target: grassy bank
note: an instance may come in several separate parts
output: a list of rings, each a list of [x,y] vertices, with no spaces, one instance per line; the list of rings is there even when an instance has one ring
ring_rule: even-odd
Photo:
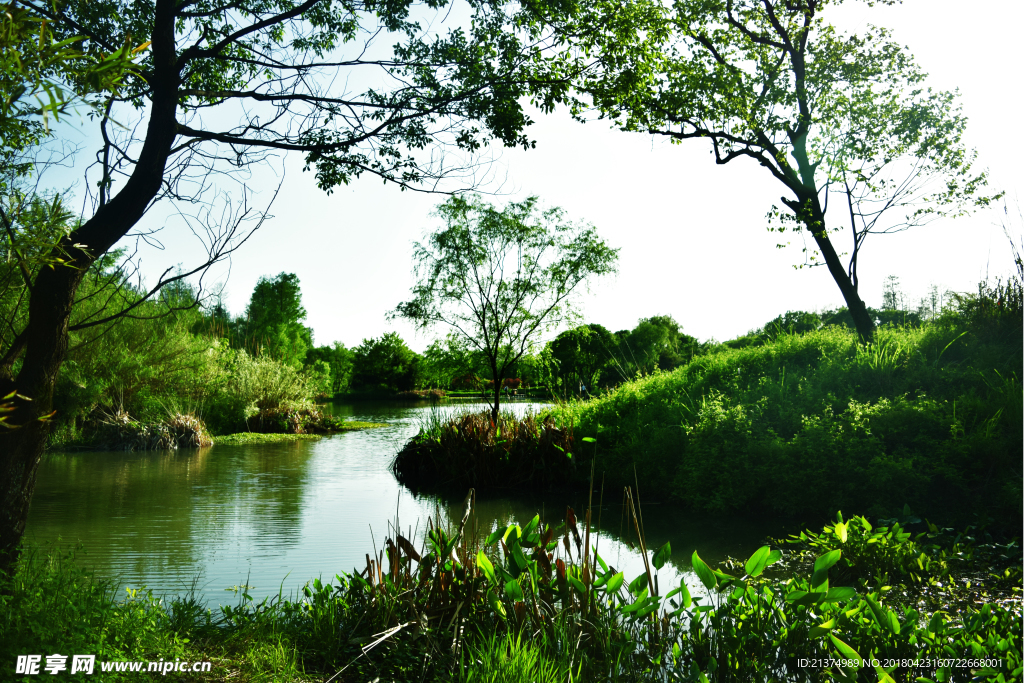
[[[709,511],[759,511],[811,518],[844,509],[861,509],[873,515],[890,516],[906,503],[926,516],[963,523],[977,514],[991,517],[1015,533],[1020,533],[1022,416],[1020,319],[973,320],[951,313],[919,328],[881,328],[872,346],[859,345],[852,332],[835,326],[801,334],[782,334],[743,349],[719,348],[676,370],[627,382],[593,401],[560,404],[551,414],[560,425],[571,425],[578,436],[597,439],[597,470],[615,483],[632,483],[637,471],[646,496],[678,499],[697,509]]]
[[[463,520],[434,520],[424,545],[417,549],[404,537],[386,538],[384,550],[358,574],[336,576],[334,582],[310,581],[296,598],[277,597],[255,604],[243,591],[236,605],[209,610],[189,595],[164,601],[145,591],[121,590],[83,571],[72,555],[28,549],[14,580],[0,589],[0,661],[12,668],[18,654],[87,653],[97,655],[97,680],[135,680],[137,674],[100,671],[100,662],[156,660],[211,661],[213,670],[201,680],[272,681],[380,681],[825,681],[1014,681],[1022,676],[1019,546],[997,546],[974,532],[958,535],[932,526],[912,536],[897,524],[875,529],[858,517],[794,537],[781,549],[764,546],[741,560],[711,568],[695,552],[689,560],[700,580],[701,595],[684,586],[659,586],[658,572],[672,556],[670,546],[645,550],[647,569],[635,577],[623,575],[599,556],[591,527],[570,511],[557,527],[539,519],[495,529],[485,540],[466,534]],[[800,665],[800,659],[891,659],[900,663],[884,672],[870,665],[841,671],[831,666]],[[970,660],[969,666],[954,666],[954,659]]]

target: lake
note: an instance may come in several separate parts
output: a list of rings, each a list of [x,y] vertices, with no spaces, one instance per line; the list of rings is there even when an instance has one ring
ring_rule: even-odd
[[[50,453],[43,459],[25,538],[37,544],[82,545],[79,562],[129,588],[148,587],[160,596],[179,595],[192,589],[211,606],[238,603],[232,588],[247,584],[255,599],[279,594],[295,597],[304,582],[366,567],[366,554],[381,550],[397,519],[402,532],[420,545],[427,518],[439,512],[444,517],[461,519],[463,494],[450,499],[434,495],[415,495],[396,481],[389,468],[393,455],[418,431],[418,425],[430,411],[483,410],[484,404],[430,406],[406,404],[332,404],[332,412],[347,419],[388,423],[387,427],[329,436],[320,440],[171,451]],[[785,529],[737,519],[697,518],[670,504],[643,503],[643,476],[639,494],[648,548],[652,550],[669,541],[673,550],[671,563],[660,571],[662,593],[683,578],[693,590],[699,583],[689,568],[689,557],[696,548],[703,559],[714,562],[728,555],[748,557],[769,533],[780,535]],[[467,527],[482,535],[513,520],[525,525],[536,513],[556,525],[565,519],[566,506],[572,506],[582,521],[587,504],[585,491],[537,495],[481,492]],[[622,490],[604,490],[602,507],[598,473],[593,500],[593,515],[601,557],[632,579],[643,571],[643,562],[622,513]],[[516,402],[510,408],[519,414],[544,407],[539,403]]]

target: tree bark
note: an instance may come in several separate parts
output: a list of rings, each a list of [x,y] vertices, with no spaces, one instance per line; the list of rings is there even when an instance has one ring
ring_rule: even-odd
[[[812,209],[811,218],[805,226],[811,233],[824,259],[829,272],[840,289],[852,317],[861,342],[867,344],[872,342],[875,331],[875,325],[865,305],[833,246],[825,228],[825,218],[816,195],[810,199]]]
[[[63,239],[54,251],[66,260],[50,268],[41,269],[33,285],[29,301],[29,317],[25,332],[25,358],[17,376],[0,378],[0,396],[15,390],[29,400],[17,399],[7,422],[16,428],[0,431],[0,576],[14,571],[29,511],[39,465],[48,434],[48,425],[39,419],[52,411],[53,393],[59,371],[68,349],[68,329],[75,296],[87,270],[98,257],[106,252],[140,220],[150,202],[159,192],[167,161],[177,131],[176,112],[179,80],[174,31],[175,0],[157,0],[152,45],[154,59],[153,98],[146,139],[132,174],[118,194],[98,209],[91,219]]]
[[[491,415],[493,423],[497,426],[498,422],[500,402],[501,385],[503,381],[503,378],[498,377],[497,365],[492,365],[492,377],[494,377],[494,403]]]

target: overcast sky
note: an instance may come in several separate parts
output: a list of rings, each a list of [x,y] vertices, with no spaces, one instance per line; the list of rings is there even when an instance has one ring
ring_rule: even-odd
[[[492,173],[501,180],[482,189],[502,193],[491,200],[498,204],[536,194],[546,205],[563,207],[571,218],[592,223],[612,246],[621,248],[618,275],[597,282],[581,300],[585,319],[613,330],[632,328],[640,317],[671,314],[691,336],[726,340],[759,326],[787,310],[816,310],[844,305],[838,289],[824,268],[794,270],[803,259],[799,240],[785,250],[775,248],[779,236],[765,230],[765,214],[783,193],[783,187],[752,161],[715,165],[704,140],[673,146],[645,135],[616,132],[600,121],[583,125],[558,112],[548,116],[537,114],[529,135],[538,142],[535,150],[504,150]],[[293,271],[300,278],[308,320],[319,345],[339,340],[350,347],[390,330],[397,330],[418,351],[431,340],[401,323],[388,323],[384,314],[410,294],[412,243],[438,224],[428,215],[444,197],[407,192],[368,176],[327,196],[316,188],[311,173],[302,173],[300,158],[287,160],[284,183],[269,220],[233,258],[225,299],[231,313],[241,313],[259,276]],[[1018,31],[1024,16],[1019,2],[993,2],[968,8],[962,3],[910,0],[902,6],[867,8],[858,2],[829,13],[841,28],[859,30],[868,22],[895,30],[895,40],[908,45],[936,88],[960,88],[964,112],[969,119],[967,142],[979,151],[979,166],[989,168],[992,188],[1006,190],[1011,199],[1024,187],[1015,135],[1021,116],[1016,90],[1020,65]],[[915,302],[933,283],[943,289],[970,290],[986,273],[1005,274],[1012,269],[1009,246],[1001,228],[1001,212],[990,211],[965,218],[941,221],[897,235],[870,237],[860,260],[861,294],[869,306],[880,306],[883,281],[890,273],[899,276],[904,290]],[[143,265],[152,278],[164,263],[190,264],[198,245],[170,228],[163,236],[167,249],[161,254],[147,254]],[[257,202],[269,199],[273,183],[256,177]],[[845,235],[839,234],[837,247],[847,251]]]

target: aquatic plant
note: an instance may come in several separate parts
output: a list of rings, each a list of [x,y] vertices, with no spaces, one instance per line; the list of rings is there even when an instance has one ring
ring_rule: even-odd
[[[474,414],[466,413],[447,418],[435,414],[397,455],[391,467],[401,483],[414,488],[465,487],[504,489],[526,485],[543,488],[571,483],[576,473],[575,443],[571,427],[560,427],[550,418],[544,419],[532,414],[520,418],[510,413],[500,413],[496,423],[488,412]]]

